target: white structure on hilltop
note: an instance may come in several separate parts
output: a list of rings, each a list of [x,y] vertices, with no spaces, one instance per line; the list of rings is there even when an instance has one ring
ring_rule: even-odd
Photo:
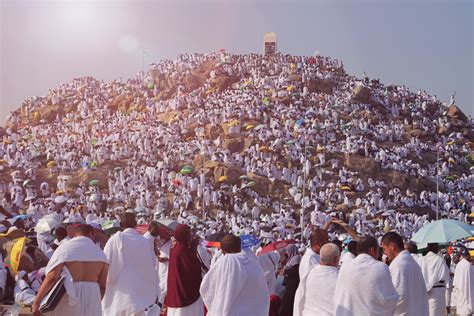
[[[275,32],[269,32],[264,34],[264,47],[263,51],[264,55],[268,55],[275,54],[277,51],[277,36]]]

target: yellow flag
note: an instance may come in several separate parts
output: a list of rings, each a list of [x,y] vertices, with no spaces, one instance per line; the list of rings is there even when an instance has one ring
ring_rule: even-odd
[[[10,256],[10,260],[12,272],[15,276],[17,274],[20,263],[21,258],[24,246],[26,241],[26,237],[23,237],[16,239],[14,244],[11,250]]]

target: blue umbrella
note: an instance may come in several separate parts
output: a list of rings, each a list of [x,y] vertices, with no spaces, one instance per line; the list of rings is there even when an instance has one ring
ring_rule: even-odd
[[[20,214],[22,215],[15,215],[17,216],[13,217],[13,221],[15,221],[19,219],[24,220],[30,216],[31,215]]]
[[[466,223],[457,220],[447,219],[441,219],[443,220],[434,221],[420,229],[418,232],[413,235],[412,240],[419,244],[438,243],[448,243],[457,240],[466,238],[474,235],[474,227]]]
[[[304,120],[302,119],[300,119],[296,121],[295,124],[299,126],[303,125],[304,124]]]
[[[242,235],[240,236],[241,242],[241,246],[243,249],[247,249],[259,244],[260,244],[260,240],[256,237],[252,235]]]

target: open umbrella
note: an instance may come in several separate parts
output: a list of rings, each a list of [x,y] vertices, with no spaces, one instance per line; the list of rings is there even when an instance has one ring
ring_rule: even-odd
[[[93,181],[92,179],[89,183],[90,186],[98,186],[99,184],[99,180],[95,179]]]
[[[229,178],[226,176],[220,176],[218,180],[220,181],[218,182],[223,182],[227,180]]]
[[[56,162],[54,161],[49,161],[47,164],[47,168],[48,168],[50,169],[55,167],[56,166]]]
[[[64,203],[68,200],[68,198],[62,195],[59,195],[58,197],[57,195],[54,201],[54,202],[59,204]]]
[[[35,231],[38,233],[42,233],[50,231],[56,227],[61,224],[61,222],[59,218],[55,216],[52,216],[46,215],[38,221],[37,225],[35,227]]]
[[[413,235],[412,240],[419,244],[438,243],[446,243],[457,240],[472,236],[474,235],[474,227],[468,224],[457,220],[447,219],[441,219],[443,220],[434,221],[420,229],[418,232]]]
[[[179,223],[177,221],[169,219],[159,219],[161,220],[157,220],[157,223],[167,229],[174,232],[176,228]]]
[[[242,249],[247,249],[257,245],[260,244],[260,239],[252,235],[241,235],[240,237],[241,241],[241,245]]]
[[[189,174],[193,172],[193,167],[188,165],[186,166],[185,166],[181,169],[180,173],[184,175]]]
[[[135,228],[139,233],[143,235],[144,234],[147,232],[149,226],[146,224],[142,225],[137,225]]]
[[[291,239],[287,240],[282,240],[274,242],[264,247],[260,253],[260,255],[270,252],[278,250],[284,248],[289,245],[291,244],[295,244],[296,242],[295,240]]]

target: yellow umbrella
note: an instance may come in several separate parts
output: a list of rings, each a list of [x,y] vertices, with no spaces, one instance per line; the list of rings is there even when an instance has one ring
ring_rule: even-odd
[[[470,218],[474,218],[474,212],[471,212],[469,215]],[[474,239],[473,238],[473,240],[474,240]]]
[[[341,186],[341,190],[347,191],[351,191],[352,189],[348,186]]]
[[[56,162],[54,161],[50,161],[47,163],[47,167],[51,169],[52,168],[56,166]]]
[[[219,178],[219,182],[223,182],[227,180],[229,178],[226,176],[220,176]]]
[[[21,258],[26,241],[26,237],[22,237],[17,239],[16,239],[14,244],[11,250],[10,257],[10,263],[12,270],[13,274],[17,274],[20,263]]]
[[[246,130],[249,130],[253,128],[255,126],[251,124],[250,124],[246,126]]]

